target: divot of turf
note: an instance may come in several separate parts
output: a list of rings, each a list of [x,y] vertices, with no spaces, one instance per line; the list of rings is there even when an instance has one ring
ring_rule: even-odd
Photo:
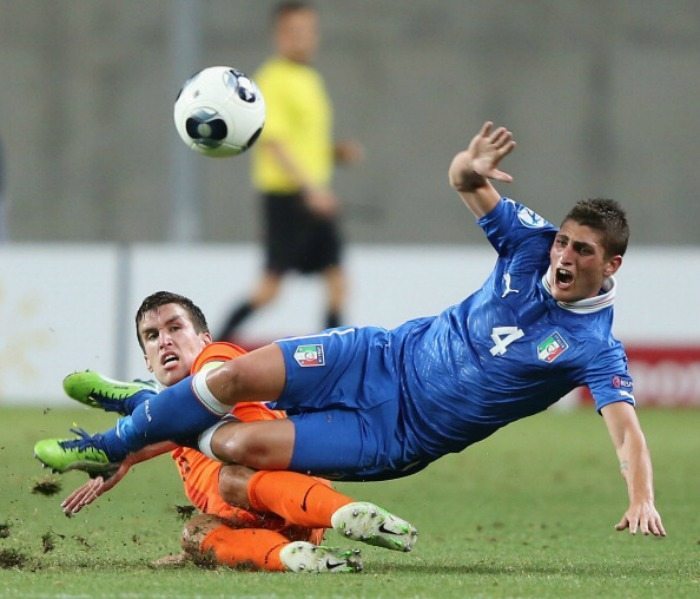
[[[6,569],[10,569],[14,568],[21,569],[28,563],[29,559],[26,555],[14,549],[2,549],[0,552],[0,568]]]
[[[38,481],[33,485],[32,492],[34,494],[39,494],[47,496],[52,496],[61,491],[62,485],[56,477],[48,477]]]
[[[190,519],[193,516],[195,509],[192,505],[176,505],[175,508],[176,511],[181,520],[186,521]]]

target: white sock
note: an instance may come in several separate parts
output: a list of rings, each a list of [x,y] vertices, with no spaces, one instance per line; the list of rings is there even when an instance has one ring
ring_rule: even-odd
[[[192,388],[199,401],[208,409],[215,414],[221,415],[223,416],[231,410],[232,406],[222,403],[213,395],[206,382],[206,371],[202,371],[194,375],[192,379]]]
[[[211,447],[211,444],[214,433],[223,425],[233,421],[237,421],[237,419],[231,415],[230,415],[201,433],[198,438],[198,445],[199,451],[208,457],[216,461],[222,462],[214,453]]]

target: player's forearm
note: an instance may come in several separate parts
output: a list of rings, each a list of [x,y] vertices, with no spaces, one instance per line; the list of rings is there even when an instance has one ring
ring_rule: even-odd
[[[455,157],[449,169],[448,176],[451,187],[457,192],[464,203],[478,219],[492,211],[500,199],[500,195],[488,179],[474,170],[471,157],[468,152],[463,152]]]
[[[147,446],[133,453],[128,456],[129,463],[132,465],[143,462],[173,450],[178,447],[176,443],[169,441],[164,441]]]
[[[626,433],[623,441],[617,452],[620,463],[620,471],[626,483],[629,497],[631,503],[654,502],[653,481],[653,472],[651,460],[644,436],[640,431],[632,431]]]

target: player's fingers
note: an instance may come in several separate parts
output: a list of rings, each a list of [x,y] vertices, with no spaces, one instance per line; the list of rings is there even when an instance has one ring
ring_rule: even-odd
[[[92,479],[76,490],[61,504],[64,512],[68,515],[77,514],[83,506],[90,503],[94,500],[95,488],[101,482],[96,479]]]
[[[479,135],[484,137],[488,136],[490,132],[493,125],[493,121],[486,121],[482,126]]]
[[[660,517],[655,517],[652,521],[650,525],[651,532],[656,536],[666,536],[666,532],[661,521]]]
[[[505,172],[497,169],[493,169],[489,174],[489,177],[493,179],[509,183],[512,182],[513,178],[512,176]]]
[[[621,520],[615,525],[615,530],[620,531],[624,530],[628,527],[629,523],[627,518],[625,517],[627,516],[623,516]]]
[[[494,130],[489,139],[490,143],[498,147],[504,143],[507,139],[509,133],[506,128],[501,126]]]
[[[512,141],[513,135],[511,131],[501,126],[498,131],[493,140],[494,145],[499,149],[505,146]]]
[[[502,145],[498,148],[499,160],[509,154],[516,146],[516,142],[511,139],[508,142]]]
[[[74,513],[77,506],[79,506],[81,503],[85,493],[84,489],[82,487],[72,494],[61,504],[62,510],[65,514],[70,515]]]
[[[639,521],[636,517],[632,519],[628,519],[629,529],[630,534],[634,535],[637,533],[639,525]]]
[[[75,502],[72,508],[71,514],[76,514],[80,511],[85,507],[95,501],[98,496],[94,488],[90,488],[81,496],[79,501]]]
[[[88,483],[85,484],[76,489],[65,498],[61,504],[61,507],[66,507],[73,504],[77,501],[79,501],[82,496],[85,492],[85,488]]]
[[[650,534],[650,525],[648,517],[643,519],[639,521],[639,530],[642,534],[646,536]]]

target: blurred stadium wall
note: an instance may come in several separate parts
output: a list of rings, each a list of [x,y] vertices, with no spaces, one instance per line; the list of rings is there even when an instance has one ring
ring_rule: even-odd
[[[629,209],[636,244],[691,244],[699,242],[700,203],[697,199],[700,126],[700,4],[695,0],[643,1],[634,0],[494,2],[490,0],[413,0],[409,1],[318,0],[324,30],[319,64],[336,104],[336,133],[358,137],[367,146],[368,160],[363,166],[338,173],[337,184],[346,202],[346,232],[350,241],[373,243],[481,243],[481,238],[446,185],[446,172],[450,159],[486,118],[509,125],[521,145],[506,165],[516,180],[506,191],[557,222],[575,199],[600,195],[621,200]],[[23,241],[161,241],[169,238],[177,205],[171,193],[173,144],[179,144],[172,122],[171,109],[176,93],[194,65],[231,64],[251,73],[268,54],[267,21],[273,1],[219,0],[0,0],[0,137],[5,143],[12,238]],[[249,186],[248,157],[220,161],[191,156],[198,180],[194,191],[202,239],[217,242],[256,240],[258,211]],[[199,45],[193,49],[192,36],[199,32]],[[188,22],[177,21],[183,10]]]

